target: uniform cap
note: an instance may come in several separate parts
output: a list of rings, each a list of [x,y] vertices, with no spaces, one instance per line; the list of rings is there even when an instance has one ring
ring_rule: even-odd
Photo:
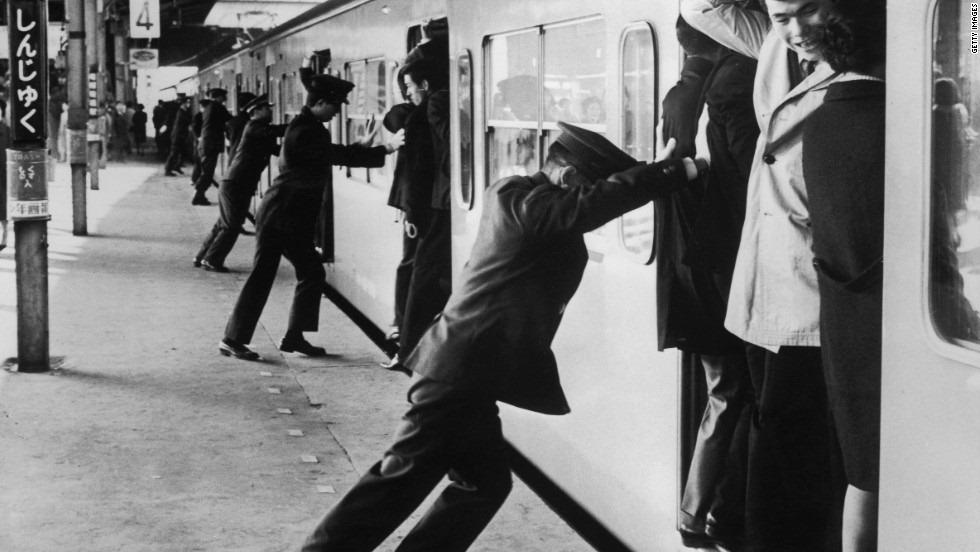
[[[227,90],[220,88],[213,88],[209,90],[208,95],[213,99],[223,96],[227,96]]]
[[[271,107],[273,105],[268,100],[268,94],[263,94],[256,97],[246,104],[246,105],[241,109],[247,113],[251,113],[251,111],[258,108],[266,105]]]
[[[594,176],[600,178],[604,178],[612,174],[626,170],[638,164],[636,160],[624,152],[600,134],[563,122],[558,122],[558,126],[562,131],[555,141],[562,145],[577,159],[576,166]]]
[[[237,97],[237,106],[245,106],[251,102],[256,98],[256,95],[250,92],[240,92]],[[240,109],[244,109],[243,107]]]
[[[325,101],[332,104],[348,103],[347,96],[354,87],[354,83],[329,75],[314,75],[311,80],[308,92]]]

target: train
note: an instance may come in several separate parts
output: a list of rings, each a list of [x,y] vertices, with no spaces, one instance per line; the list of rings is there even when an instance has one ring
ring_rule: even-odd
[[[355,82],[349,105],[329,125],[335,142],[358,141],[369,122],[403,100],[397,81],[398,69],[425,29],[448,43],[450,60],[453,274],[467,261],[483,205],[482,191],[503,176],[536,172],[562,118],[603,134],[637,159],[653,160],[662,97],[677,80],[684,56],[673,34],[680,7],[677,0],[535,0],[327,0],[200,71],[178,89],[195,95],[217,86],[231,91],[229,107],[234,113],[236,92],[268,93],[274,105],[274,122],[288,122],[302,107],[305,93],[297,75],[302,57],[321,52],[319,70]],[[969,129],[980,106],[977,4],[955,0],[893,0],[888,9],[887,76],[886,212],[879,549],[888,551],[971,550],[980,542],[980,486],[976,478],[980,438],[980,342],[944,330],[945,305],[935,304],[931,269],[934,171],[941,132],[933,127],[934,81],[944,75],[958,83],[965,127]],[[554,348],[572,414],[555,418],[501,406],[505,435],[528,474],[596,549],[646,552],[683,549],[678,529],[679,500],[704,403],[703,379],[693,355],[657,350],[653,206],[647,205],[585,236],[590,261],[578,293],[567,308]],[[335,260],[326,266],[329,285],[380,333],[393,317],[395,269],[401,256],[402,229],[396,212],[386,204],[394,166],[377,169],[334,168]],[[955,214],[959,233],[957,253],[966,299],[980,306],[980,191],[972,189],[965,207]],[[968,135],[957,161],[964,175],[980,175],[980,161]],[[508,104],[507,87],[532,84]],[[259,194],[271,184],[277,170],[273,161]]]

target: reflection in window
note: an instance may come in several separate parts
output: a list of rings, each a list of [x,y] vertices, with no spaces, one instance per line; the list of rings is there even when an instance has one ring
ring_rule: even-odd
[[[489,136],[489,164],[491,168],[494,181],[511,176],[528,176],[538,171],[537,138],[538,134],[535,130],[523,129],[497,128]]]
[[[457,165],[460,169],[460,199],[465,207],[470,208],[473,203],[474,184],[473,161],[474,157],[473,140],[473,111],[471,62],[469,51],[464,51],[457,56],[457,86],[459,117],[459,156]]]
[[[963,340],[980,344],[980,322],[973,305],[980,305],[980,191],[977,179],[980,174],[980,155],[978,151],[975,115],[980,107],[980,57],[970,54],[970,5],[956,0],[942,0],[938,3],[934,24],[933,98],[932,113],[932,160],[930,270],[930,308],[936,330],[947,340]]]
[[[622,141],[624,150],[638,160],[651,162],[654,157],[654,150],[656,121],[655,102],[656,94],[654,74],[655,70],[655,56],[653,34],[649,26],[644,25],[626,33],[622,45],[622,94],[623,116]],[[620,239],[625,250],[641,262],[648,263],[654,259],[654,208],[652,204],[648,204],[622,216],[620,220]]]
[[[537,111],[538,37],[536,29],[522,33],[495,37],[489,42],[490,67],[488,99],[490,103],[489,118],[496,121],[537,121]]]
[[[568,25],[546,27],[544,33],[545,56],[544,71],[544,91],[545,121],[554,122],[560,121],[588,125],[599,125],[603,128],[593,130],[604,131],[606,115],[605,93],[606,89],[605,40],[605,25],[601,18]]]

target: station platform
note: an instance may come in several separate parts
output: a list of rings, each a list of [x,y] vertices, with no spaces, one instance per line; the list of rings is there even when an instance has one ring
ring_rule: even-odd
[[[330,302],[324,299],[319,333],[307,335],[312,343],[326,347],[331,356],[321,360],[280,353],[275,347],[284,330],[295,279],[290,265],[284,261],[252,345],[264,361],[247,362],[218,355],[217,347],[226,319],[250,268],[255,238],[243,235],[226,263],[233,272],[219,275],[192,266],[191,259],[217,217],[218,207],[192,207],[189,177],[163,177],[162,165],[137,162],[111,165],[101,173],[101,190],[88,192],[88,237],[73,236],[69,168],[60,163],[50,190],[52,219],[49,223],[50,372],[17,373],[16,306],[13,222],[8,248],[0,252],[0,359],[8,359],[0,376],[0,552],[87,552],[294,551],[322,516],[384,452],[404,410],[408,377],[378,367],[385,355]],[[593,549],[515,476],[515,488],[501,511],[473,547],[472,551],[585,552]],[[393,551],[425,506],[377,550]]]

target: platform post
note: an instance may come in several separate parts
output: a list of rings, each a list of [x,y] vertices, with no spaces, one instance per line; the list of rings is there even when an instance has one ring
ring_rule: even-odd
[[[85,43],[86,39],[85,26],[85,4],[80,0],[66,2],[66,15],[69,20],[68,69],[68,159],[70,164],[72,180],[73,235],[83,236],[88,234],[87,224],[86,169],[88,152],[86,123],[87,83],[87,69]]]
[[[48,64],[47,49],[47,0],[7,0],[7,13],[10,61],[10,114],[12,147],[7,150],[8,213],[14,223],[18,333],[18,370],[35,372],[50,370],[48,302],[47,222],[50,218],[48,210],[47,175],[48,162],[46,149]]]

